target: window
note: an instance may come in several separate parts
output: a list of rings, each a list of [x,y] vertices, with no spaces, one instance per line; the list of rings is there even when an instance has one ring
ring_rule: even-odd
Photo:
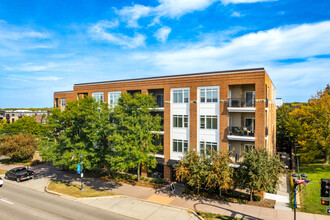
[[[108,95],[109,102],[109,106],[113,108],[115,106],[118,104],[118,99],[120,98],[121,94],[121,92],[119,91],[115,91],[113,92],[109,92]]]
[[[188,142],[187,140],[183,140],[173,139],[173,152],[179,152],[177,153],[187,152],[189,148],[188,146]]]
[[[214,103],[218,102],[218,88],[208,88],[206,89],[200,89],[200,102],[203,103]]]
[[[173,90],[173,103],[188,103],[189,101],[189,90],[187,89],[175,89],[177,90]]]
[[[96,93],[92,93],[92,97],[94,98],[96,102],[103,102],[104,101],[103,96],[103,92],[94,92]]]
[[[205,152],[208,156],[209,155],[211,154],[213,150],[218,151],[217,144],[217,142],[209,142],[201,141],[200,144],[200,152],[201,154],[205,154]]]
[[[254,131],[254,129],[255,119],[253,118],[245,118],[245,126],[248,131]]]
[[[201,115],[200,118],[200,128],[203,129],[217,129],[217,116],[203,115]]]
[[[245,99],[246,107],[254,107],[255,105],[255,92],[253,91],[248,91],[247,90]]]
[[[61,107],[64,108],[65,108],[66,104],[66,100],[67,99],[63,98],[61,100]]]
[[[188,126],[188,115],[173,115],[173,127],[181,128],[183,127],[187,128]]]
[[[255,146],[251,144],[245,144],[244,147],[245,152],[246,151],[250,150],[254,150],[255,148]]]

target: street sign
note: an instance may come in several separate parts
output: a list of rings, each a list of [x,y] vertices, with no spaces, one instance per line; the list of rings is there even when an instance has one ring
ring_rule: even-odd
[[[81,164],[77,164],[77,173],[80,174],[81,174]]]

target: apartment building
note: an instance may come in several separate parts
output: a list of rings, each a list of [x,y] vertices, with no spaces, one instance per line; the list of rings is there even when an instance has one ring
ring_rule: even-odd
[[[4,111],[0,111],[0,120],[6,119],[7,123],[12,123],[25,116],[35,117],[38,123],[44,123],[43,119],[45,115],[46,116],[49,115],[49,111],[40,111],[20,110],[2,110]]]
[[[158,106],[152,114],[159,114],[163,119],[162,123],[164,128],[160,133],[160,138],[155,142],[163,144],[163,150],[156,155],[158,163],[157,170],[164,178],[169,179],[173,178],[173,165],[182,158],[184,152],[193,149],[200,153],[204,153],[212,149],[224,151],[231,151],[231,156],[233,163],[239,163],[242,159],[243,151],[248,148],[266,148],[271,154],[276,152],[276,90],[264,68],[251,69],[224,71],[167,76],[122,80],[75,84],[72,91],[54,92],[54,106],[64,109],[67,102],[86,96],[91,96],[100,101],[107,102],[111,106],[115,106],[121,93],[133,93],[152,94],[155,98]],[[142,170],[143,175],[147,173]]]

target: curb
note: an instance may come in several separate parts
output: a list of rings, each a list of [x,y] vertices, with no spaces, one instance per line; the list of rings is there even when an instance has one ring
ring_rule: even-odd
[[[176,209],[178,209],[186,211],[189,213],[191,213],[196,217],[201,220],[205,220],[194,211],[190,209],[182,207],[175,206],[167,204],[159,203],[146,200],[134,197],[123,195],[117,195],[101,197],[92,197],[78,198],[64,194],[60,193],[47,189],[49,184],[50,184],[51,180],[49,180],[46,185],[44,189],[45,192],[51,194],[66,198],[72,200],[76,201],[83,200],[94,199],[119,198],[127,198],[140,201],[141,202],[145,202],[158,205],[160,206],[164,206]]]

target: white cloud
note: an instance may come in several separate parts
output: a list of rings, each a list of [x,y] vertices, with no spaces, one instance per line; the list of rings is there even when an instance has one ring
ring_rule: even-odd
[[[263,2],[278,1],[276,0],[221,0],[224,4],[228,4],[230,3],[234,4],[245,3],[252,3]]]
[[[242,17],[243,15],[238,12],[234,12],[230,15],[233,17]]]
[[[231,3],[235,4],[242,3],[253,3],[260,2],[277,1],[275,0],[158,0],[159,5],[154,7],[150,7],[142,5],[137,4],[132,6],[127,6],[121,9],[122,10],[117,10],[117,13],[122,16],[123,20],[127,22],[129,27],[139,27],[138,20],[142,17],[153,16],[154,18],[152,24],[159,23],[160,16],[161,17],[178,18],[188,13],[191,13],[195,11],[201,11],[207,8],[216,2],[222,2],[223,4],[227,4]]]
[[[138,5],[138,4],[131,7],[126,7],[116,12],[120,15],[128,22],[128,26],[131,27],[137,27],[139,26],[137,22],[137,20],[141,17],[147,16],[150,13],[151,9],[152,8],[141,5]]]
[[[158,40],[162,42],[162,43],[166,42],[171,31],[171,28],[167,27],[163,27],[159,29],[158,30],[155,34],[155,36],[157,39]]]
[[[95,39],[100,40],[104,40],[108,42],[128,48],[135,48],[144,45],[146,37],[145,36],[141,34],[135,33],[134,37],[130,37],[122,34],[120,33],[112,33],[107,31],[107,29],[112,29],[110,28],[118,27],[119,23],[117,20],[113,22],[107,21],[108,20],[103,20],[90,27],[89,30],[90,35]]]
[[[198,44],[188,46],[183,49],[176,51],[168,51],[156,53],[151,55],[157,64],[162,66],[166,66],[171,69],[175,69],[188,66],[195,69],[201,68],[203,69],[213,67],[208,65],[215,62],[218,69],[222,67],[240,66],[251,66],[251,64],[260,64],[262,67],[265,63],[277,60],[303,58],[329,53],[330,49],[330,21],[311,24],[306,24],[294,26],[287,26],[248,34],[233,39],[227,43],[218,43],[218,45],[207,45],[207,40]]]

